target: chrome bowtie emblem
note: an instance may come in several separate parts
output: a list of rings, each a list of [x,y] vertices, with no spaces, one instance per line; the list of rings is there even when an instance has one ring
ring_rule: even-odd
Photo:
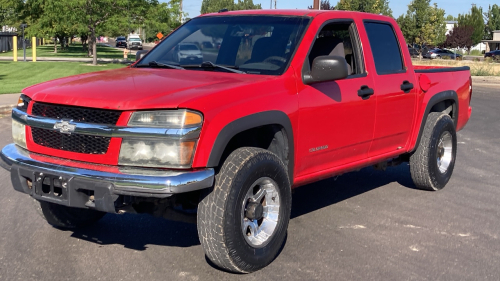
[[[71,121],[59,121],[54,124],[54,129],[58,129],[61,133],[68,134],[74,133],[76,126],[77,125],[73,124],[68,123]]]

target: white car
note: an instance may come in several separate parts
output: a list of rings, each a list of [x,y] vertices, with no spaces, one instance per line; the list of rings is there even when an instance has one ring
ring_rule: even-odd
[[[176,46],[174,52],[174,57],[179,64],[201,64],[203,61],[203,55],[200,49],[196,44],[192,43],[181,43]]]
[[[135,49],[142,50],[143,48],[143,46],[142,41],[138,35],[129,35],[127,39],[127,48],[130,49]]]

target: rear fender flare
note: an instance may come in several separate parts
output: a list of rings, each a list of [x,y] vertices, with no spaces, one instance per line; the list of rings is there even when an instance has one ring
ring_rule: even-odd
[[[422,117],[422,122],[420,123],[420,127],[417,139],[415,145],[411,151],[411,152],[415,151],[419,144],[421,139],[427,118],[428,114],[431,112],[432,107],[440,102],[447,100],[453,100],[454,102],[452,110],[454,114],[453,114],[452,118],[453,122],[454,120],[455,128],[457,127],[459,112],[459,107],[458,96],[456,92],[451,90],[440,92],[431,97],[426,106],[424,113]]]

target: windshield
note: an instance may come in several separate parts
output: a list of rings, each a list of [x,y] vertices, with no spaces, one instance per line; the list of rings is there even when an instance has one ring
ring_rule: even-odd
[[[193,50],[199,50],[197,46],[195,45],[180,45],[180,50],[186,50],[184,51]]]
[[[287,67],[310,19],[302,17],[249,15],[250,16],[213,16],[196,18],[188,22],[161,42],[162,43],[151,51],[140,61],[140,65],[146,65],[153,61],[159,63],[177,65],[192,70],[205,70],[201,63],[205,62],[240,70],[250,74],[281,75]],[[187,53],[181,51],[196,50],[201,52]],[[214,67],[213,71],[225,71]]]
[[[129,38],[130,41],[135,41],[133,42],[137,41],[141,41],[141,39],[139,38]]]

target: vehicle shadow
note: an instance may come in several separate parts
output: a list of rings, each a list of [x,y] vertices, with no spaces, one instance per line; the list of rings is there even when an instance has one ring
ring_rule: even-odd
[[[71,237],[103,245],[118,244],[130,249],[141,251],[146,250],[148,245],[153,245],[177,247],[188,247],[200,245],[196,225],[182,222],[171,221],[145,214],[135,215],[137,214],[127,214],[119,215],[107,214],[99,222],[92,226],[74,231]]]
[[[187,223],[171,221],[143,214],[139,215],[128,214],[116,215],[108,214],[94,226],[72,232],[71,237],[102,245],[118,244],[130,249],[141,251],[146,250],[148,245],[154,245],[174,247],[188,247],[200,245],[196,225]],[[339,177],[331,178],[295,189],[293,193],[291,219],[310,213],[393,182],[397,182],[402,185],[409,188],[415,188],[410,176],[409,167],[406,163],[396,167],[390,167],[385,171],[379,171],[369,167],[356,172],[348,173]]]
[[[338,177],[334,177],[294,189],[292,199],[292,204],[291,219],[293,219],[309,213],[340,202],[394,182],[398,182],[402,186],[413,189],[416,188],[411,178],[408,163],[404,163],[398,166],[389,167],[384,171],[376,170],[372,167],[368,167],[356,172],[351,172]]]

